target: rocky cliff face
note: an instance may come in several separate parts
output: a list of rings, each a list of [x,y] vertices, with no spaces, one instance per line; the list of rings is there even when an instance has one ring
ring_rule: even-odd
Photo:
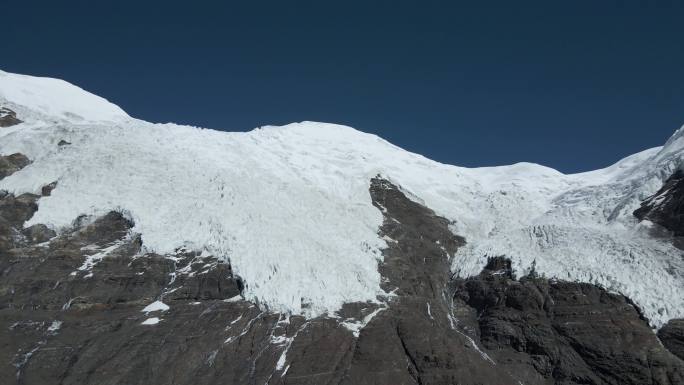
[[[0,179],[10,175],[15,172],[28,165],[30,162],[27,157],[19,153],[9,155],[5,156],[0,156]]]
[[[637,309],[628,298],[589,284],[550,280],[532,274],[517,280],[511,271],[509,261],[494,257],[479,276],[455,282],[456,307],[467,325],[473,330],[496,361],[518,375],[524,384],[674,384],[684,382],[684,362],[664,349]]]
[[[379,177],[369,181],[369,198],[385,218],[378,234],[389,242],[379,266],[384,289],[391,295],[376,302],[347,304],[340,312],[311,319],[269,311],[266,306],[245,301],[241,296],[244,284],[227,263],[211,256],[180,249],[168,256],[146,252],[139,235],[130,232],[133,224],[120,213],[112,212],[99,218],[75,217],[73,228],[58,235],[43,225],[22,226],[36,212],[42,196],[30,194],[15,196],[4,192],[0,196],[0,375],[9,384],[478,384],[684,384],[684,362],[674,354],[681,354],[681,329],[674,323],[660,332],[666,350],[629,299],[587,284],[552,281],[532,275],[516,280],[506,259],[494,258],[478,277],[454,280],[449,273],[450,258],[466,240],[450,233],[447,220],[406,197],[399,187]],[[27,165],[28,161],[8,161],[0,166],[6,176]],[[60,185],[46,181],[45,196]]]
[[[634,211],[634,215],[640,220],[647,220],[660,226],[669,232],[673,239],[673,244],[681,249],[684,249],[684,172],[678,169],[674,174],[669,177],[661,188],[653,195],[644,201],[638,209]]]
[[[658,336],[666,348],[681,359],[684,360],[684,319],[672,319],[658,331]]]

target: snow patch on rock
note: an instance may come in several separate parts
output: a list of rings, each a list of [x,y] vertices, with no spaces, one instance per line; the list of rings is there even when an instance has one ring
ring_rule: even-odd
[[[47,330],[47,333],[52,335],[57,334],[57,333],[60,329],[62,325],[62,321],[56,320],[55,319],[50,325]]]
[[[159,311],[164,312],[169,310],[170,308],[169,306],[161,301],[156,301],[146,306],[142,311],[142,312],[147,313]]]
[[[154,325],[158,324],[161,320],[160,318],[156,317],[147,318],[147,319],[140,324],[142,325]]]

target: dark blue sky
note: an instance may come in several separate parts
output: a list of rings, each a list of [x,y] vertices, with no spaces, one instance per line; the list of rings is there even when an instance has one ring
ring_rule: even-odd
[[[470,2],[390,1],[194,1],[2,1],[2,37],[0,45],[0,68],[6,71],[62,78],[113,101],[135,117],[157,122],[169,121],[230,130],[248,130],[256,126],[310,120],[340,123],[379,135],[400,146],[443,162],[469,166],[480,166],[532,161],[571,173],[606,166],[628,154],[663,143],[684,120],[684,1],[474,1]]]

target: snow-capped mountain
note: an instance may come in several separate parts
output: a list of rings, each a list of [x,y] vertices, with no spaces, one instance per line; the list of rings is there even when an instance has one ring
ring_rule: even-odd
[[[443,164],[404,150],[376,136],[335,124],[307,122],[261,127],[248,132],[226,132],[172,124],[155,124],[133,118],[110,102],[63,81],[0,72],[0,136],[0,155],[16,154],[7,163],[8,176],[0,179],[0,189],[19,207],[21,196],[29,196],[36,208],[13,228],[10,239],[36,238],[28,253],[44,253],[67,242],[50,239],[78,239],[83,259],[67,278],[92,286],[100,279],[98,265],[109,258],[131,253],[129,267],[148,256],[164,256],[175,265],[152,311],[170,311],[162,300],[180,287],[170,288],[177,279],[205,275],[227,262],[240,294],[225,301],[258,309],[240,334],[225,339],[227,345],[252,332],[253,323],[269,314],[278,314],[269,338],[275,348],[273,374],[286,378],[296,336],[315,320],[332,320],[358,338],[364,327],[411,292],[426,302],[416,304],[429,322],[439,323],[476,352],[486,367],[497,362],[479,347],[459,303],[481,312],[478,295],[467,282],[513,282],[513,273],[557,281],[591,284],[631,298],[655,329],[684,314],[684,257],[662,226],[632,214],[682,166],[684,128],[676,132],[663,147],[648,149],[600,170],[568,175],[540,165],[525,163],[497,167],[467,168]],[[397,268],[408,262],[393,258],[398,249],[413,259],[416,244],[432,251],[421,259],[424,267]],[[115,227],[120,237],[104,242],[81,240],[84,230]],[[591,302],[612,303],[622,311],[628,302],[605,301],[603,292],[580,289]],[[276,336],[277,325],[290,325],[290,317],[301,317],[299,329]],[[563,303],[565,297],[552,290],[549,303]],[[410,211],[429,223],[414,226]],[[492,257],[506,257],[513,264],[509,269]],[[149,317],[142,324],[155,326],[164,319]],[[421,289],[426,282],[436,282],[428,295]],[[359,314],[348,310],[355,304],[366,304]],[[251,311],[246,309],[225,331]],[[453,296],[452,285],[464,285]],[[488,293],[504,289],[494,285]],[[62,307],[69,310],[73,297]]]
[[[154,124],[131,118],[116,106],[63,81],[0,73],[0,103],[21,114],[23,123],[0,131],[0,154],[23,153],[33,161],[28,168],[1,181],[0,187],[13,193],[38,192],[44,184],[56,181],[59,186],[50,197],[43,199],[30,223],[45,223],[57,229],[68,227],[80,215],[98,215],[117,209],[129,216],[147,248],[163,254],[184,246],[229,259],[246,284],[246,296],[279,311],[312,316],[334,312],[347,302],[376,301],[381,292],[377,263],[386,241],[376,235],[383,218],[367,197],[368,181],[378,174],[394,182],[411,197],[452,221],[452,231],[466,238],[467,245],[452,258],[452,270],[463,276],[478,274],[490,256],[511,257],[516,271],[525,271],[535,264],[536,272],[551,277],[596,283],[629,296],[639,304],[654,326],[684,315],[684,263],[679,250],[666,240],[653,238],[632,214],[642,200],[656,192],[666,178],[681,166],[684,130],[676,132],[665,145],[630,156],[605,169],[570,176],[537,164],[521,163],[507,166],[470,169],[438,163],[397,147],[376,136],[338,125],[304,121],[280,127],[266,126],[246,133],[217,131],[171,124]],[[69,142],[70,146],[56,146],[59,141]]]

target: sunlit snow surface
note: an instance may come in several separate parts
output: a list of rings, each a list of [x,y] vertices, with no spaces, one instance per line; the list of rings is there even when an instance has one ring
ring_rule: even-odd
[[[376,235],[383,218],[379,210],[372,206],[368,190],[370,178],[380,174],[400,186],[409,196],[453,221],[452,231],[465,237],[468,243],[453,259],[452,270],[463,276],[479,273],[489,255],[509,255],[519,273],[525,273],[535,260],[537,272],[552,277],[598,283],[629,296],[640,305],[655,327],[672,318],[684,316],[684,286],[682,253],[667,242],[649,237],[647,226],[638,224],[631,214],[642,199],[655,192],[681,162],[684,132],[677,132],[665,146],[633,155],[606,169],[569,176],[536,164],[522,163],[509,166],[470,169],[441,164],[403,150],[376,136],[338,125],[309,122],[257,129],[246,133],[224,132],[170,124],[153,124],[131,118],[105,100],[60,81],[0,73],[0,103],[15,110],[24,124],[0,130],[0,154],[25,153],[34,163],[0,182],[0,188],[16,193],[37,192],[45,184],[58,180],[58,186],[49,197],[40,198],[39,210],[27,225],[44,222],[58,229],[69,225],[80,214],[101,215],[112,209],[123,211],[134,221],[147,249],[167,254],[182,246],[206,251],[230,260],[235,270],[246,282],[245,297],[275,310],[313,316],[338,310],[344,302],[373,301],[382,293],[377,265],[386,243]],[[71,145],[57,146],[58,141],[67,140]]]

